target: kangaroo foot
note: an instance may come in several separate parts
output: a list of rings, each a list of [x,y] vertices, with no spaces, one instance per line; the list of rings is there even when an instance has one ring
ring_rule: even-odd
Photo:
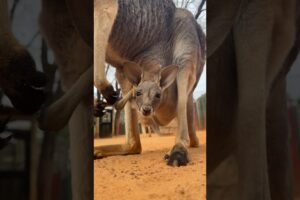
[[[172,149],[170,153],[171,154],[166,154],[164,158],[166,160],[168,165],[173,166],[178,166],[176,167],[182,166],[186,166],[189,161],[188,156],[188,152],[186,148],[181,144],[176,144]]]
[[[190,147],[199,147],[199,140],[196,136],[194,139],[190,139]]]
[[[94,147],[94,159],[97,159],[110,156],[121,155],[140,154],[142,150],[140,144],[135,145],[123,144],[119,145],[119,144],[117,145],[110,145]]]

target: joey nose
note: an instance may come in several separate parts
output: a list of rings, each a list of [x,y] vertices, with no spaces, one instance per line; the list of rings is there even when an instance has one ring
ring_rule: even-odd
[[[152,110],[151,106],[142,106],[142,111],[143,115],[145,115],[146,116],[150,114]]]

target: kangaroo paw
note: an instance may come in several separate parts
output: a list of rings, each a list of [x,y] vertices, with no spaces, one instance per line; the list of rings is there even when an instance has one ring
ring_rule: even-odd
[[[106,100],[108,104],[108,105],[112,105],[116,103],[119,99],[119,95],[110,84],[109,86],[102,90],[101,92],[104,97]]]
[[[189,161],[188,156],[188,152],[186,148],[182,145],[180,144],[176,144],[173,148],[170,153],[170,155],[166,154],[165,156],[165,160],[166,160],[168,165],[173,166],[179,167],[180,166],[186,166]]]

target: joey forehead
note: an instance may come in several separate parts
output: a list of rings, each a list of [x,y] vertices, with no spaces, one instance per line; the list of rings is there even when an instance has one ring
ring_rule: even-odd
[[[148,91],[160,91],[161,89],[159,85],[157,85],[159,84],[153,81],[143,81],[138,85],[137,90]]]

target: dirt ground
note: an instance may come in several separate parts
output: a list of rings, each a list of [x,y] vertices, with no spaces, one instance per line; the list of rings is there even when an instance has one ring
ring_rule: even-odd
[[[159,136],[155,134],[150,137],[146,135],[141,135],[141,139],[143,151],[141,155],[115,156],[94,161],[94,200],[146,200],[150,199],[165,200],[206,200],[206,132],[197,132],[200,142],[200,148],[189,148],[191,161],[187,166],[181,167],[173,167],[167,166],[163,158],[173,145],[175,140],[175,136]],[[96,146],[108,144],[116,144],[125,142],[125,137],[119,137],[107,139],[95,139],[94,144]]]

